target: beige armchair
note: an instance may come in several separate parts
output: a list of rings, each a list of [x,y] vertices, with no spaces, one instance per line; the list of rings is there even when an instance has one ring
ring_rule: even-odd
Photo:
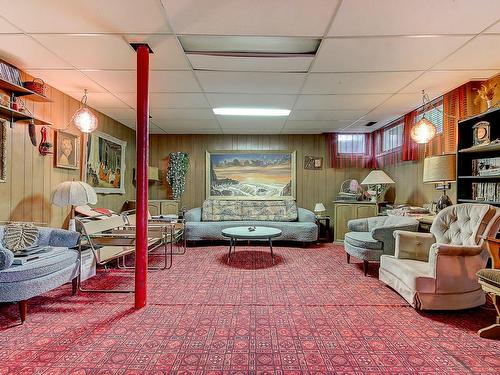
[[[474,307],[484,304],[486,297],[477,280],[476,272],[485,267],[488,256],[484,239],[488,236],[495,235],[500,225],[500,209],[486,204],[460,204],[444,208],[434,220],[429,233],[421,233],[402,231],[394,231],[395,242],[395,255],[382,255],[380,262],[379,279],[399,293],[414,308],[424,310],[456,310]]]

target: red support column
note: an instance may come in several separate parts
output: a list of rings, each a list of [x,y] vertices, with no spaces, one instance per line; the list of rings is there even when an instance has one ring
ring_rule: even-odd
[[[149,68],[149,47],[146,45],[138,45],[136,50],[137,54],[137,115],[136,138],[136,156],[137,166],[136,189],[136,212],[137,216],[136,227],[136,244],[135,267],[135,308],[140,309],[146,305],[147,297],[147,272],[148,262],[147,251],[148,191],[148,176],[149,136],[149,95],[148,90]]]

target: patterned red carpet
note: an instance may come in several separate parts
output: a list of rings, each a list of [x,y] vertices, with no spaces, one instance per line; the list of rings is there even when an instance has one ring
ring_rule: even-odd
[[[267,248],[239,247],[230,265],[226,264],[226,247],[189,248],[186,255],[176,257],[172,270],[151,272],[149,279],[149,305],[140,311],[133,310],[133,295],[87,294],[71,295],[69,285],[30,301],[28,320],[23,326],[19,325],[16,305],[0,306],[0,374],[141,374],[160,373],[219,374],[226,373],[259,374],[269,373],[278,374],[383,374],[389,373],[450,374],[500,374],[500,342],[477,338],[476,330],[494,322],[493,311],[482,308],[453,313],[419,313],[412,309],[394,292],[377,281],[377,267],[372,266],[369,277],[364,277],[359,264],[347,264],[342,247],[325,245],[307,249],[276,247],[277,263],[272,265]],[[123,271],[108,271],[93,279],[92,287],[125,287],[133,285],[131,274]]]

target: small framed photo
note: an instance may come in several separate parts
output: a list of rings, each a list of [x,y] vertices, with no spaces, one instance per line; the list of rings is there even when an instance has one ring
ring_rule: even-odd
[[[78,169],[79,167],[80,136],[70,133],[62,131],[55,131],[55,148],[54,152],[55,156],[55,166],[59,168],[72,169]]]
[[[304,161],[304,169],[311,170],[321,170],[323,167],[323,158],[321,157],[309,156],[305,156]]]

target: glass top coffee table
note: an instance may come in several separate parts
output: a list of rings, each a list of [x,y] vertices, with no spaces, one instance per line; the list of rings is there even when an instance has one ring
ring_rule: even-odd
[[[274,257],[272,245],[272,239],[281,236],[282,231],[276,228],[256,226],[254,227],[242,226],[237,227],[233,227],[227,228],[222,230],[222,236],[230,238],[230,243],[228,257],[228,262],[229,264],[231,253],[235,252],[236,242],[238,240],[268,240],[269,245],[272,259],[274,264]],[[255,230],[249,230],[249,228],[253,229]]]

